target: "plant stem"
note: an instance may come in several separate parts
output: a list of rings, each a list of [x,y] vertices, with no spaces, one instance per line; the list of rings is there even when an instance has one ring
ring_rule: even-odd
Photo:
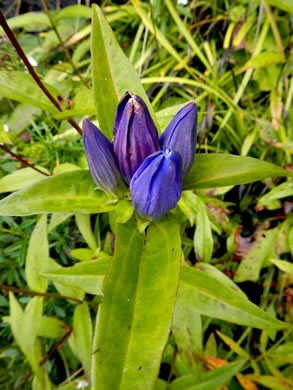
[[[66,296],[55,293],[43,293],[34,291],[26,290],[25,290],[11,286],[0,284],[0,290],[9,291],[11,291],[18,294],[22,294],[32,296],[40,296],[48,298],[65,299],[71,300],[78,303],[82,303],[83,301],[79,299]]]
[[[60,349],[63,344],[68,337],[69,337],[72,332],[72,328],[70,327],[69,329],[59,342],[49,351],[48,355],[45,356],[41,361],[39,365],[40,365],[41,368],[52,355],[56,350]],[[13,389],[13,390],[17,390],[22,388],[23,385],[31,379],[34,375],[33,371],[26,376],[18,386]]]
[[[21,289],[16,287],[0,284],[0,290],[9,291],[11,291],[17,294],[19,294],[31,296],[41,296],[46,298],[63,299],[70,300],[77,303],[82,304],[84,301],[81,299],[74,298],[69,296],[62,295],[57,293],[43,293],[35,291]],[[94,301],[87,301],[88,306],[97,307],[100,303],[101,302]]]
[[[83,84],[88,88],[90,88],[89,87],[86,81],[82,76],[81,73],[72,60],[72,59],[68,50],[64,44],[62,38],[59,33],[51,15],[48,8],[46,3],[45,0],[41,0],[42,4],[49,19],[52,27],[60,43],[60,44],[64,51],[67,59],[71,65],[73,69],[77,74]]]
[[[25,54],[7,23],[4,16],[0,9],[0,24],[20,57],[26,66],[32,76],[38,85],[44,93],[59,111],[62,112],[60,105],[57,100],[53,97],[41,80],[37,74],[28,60]],[[68,119],[68,121],[78,132],[81,136],[82,131],[78,124],[72,119]]]
[[[50,175],[43,171],[37,168],[28,162],[24,159],[13,152],[5,146],[0,144],[0,148],[11,155],[12,156],[16,158],[17,160],[21,162],[25,165],[46,176],[50,176]]]

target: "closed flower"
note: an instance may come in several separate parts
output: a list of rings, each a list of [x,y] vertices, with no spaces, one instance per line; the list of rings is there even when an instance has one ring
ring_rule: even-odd
[[[89,168],[91,175],[98,187],[113,195],[118,195],[120,186],[122,182],[122,178],[119,171],[117,162],[113,152],[113,146],[109,141],[93,123],[86,119],[83,120],[83,142],[85,150]]]
[[[120,171],[125,181],[129,184],[133,175],[147,156],[160,149],[157,130],[148,110],[146,105],[140,97],[127,92],[126,93],[119,103],[117,110],[116,118],[114,126],[114,140],[113,145],[115,154],[119,163]]]
[[[150,220],[156,220],[176,206],[181,196],[182,188],[182,181],[180,156],[174,151],[164,147],[163,150],[155,153],[146,158],[133,177],[130,184],[132,200],[134,208],[140,216]]]
[[[139,215],[149,220],[156,220],[165,214],[176,206],[181,196],[183,179],[193,164],[196,145],[197,109],[195,103],[190,103],[178,112],[159,139],[155,125],[151,117],[146,105],[140,97],[127,92],[118,104],[114,128],[114,141],[113,146],[103,134],[89,121],[85,119],[83,125],[83,141],[90,171],[92,176],[98,187],[114,195],[119,196],[123,185],[123,177],[126,183],[130,185],[131,196],[134,209]]]
[[[181,156],[182,164],[182,175],[185,176],[190,169],[193,163],[195,155],[197,131],[197,108],[194,102],[188,104],[184,107],[177,113],[161,136],[160,139],[160,143],[161,147],[167,147],[171,149],[176,151]]]

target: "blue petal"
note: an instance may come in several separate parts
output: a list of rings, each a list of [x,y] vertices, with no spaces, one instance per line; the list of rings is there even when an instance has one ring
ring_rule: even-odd
[[[116,195],[119,193],[119,185],[121,184],[122,180],[113,151],[113,146],[103,134],[93,123],[86,119],[83,120],[83,142],[88,163],[91,175],[97,186],[109,193]]]
[[[172,120],[166,129],[163,133],[160,138],[160,143],[161,147],[167,147],[175,151],[180,155],[182,163],[182,173],[183,177],[187,174],[190,169],[192,165],[194,160],[196,147],[197,129],[197,108],[196,104],[192,102],[187,105],[180,110]]]
[[[145,159],[132,178],[130,185],[132,200],[134,208],[139,215],[150,220],[156,220],[165,214],[176,206],[181,196],[182,190],[181,162],[180,157],[176,152],[164,147],[163,150],[154,153]]]
[[[129,183],[133,175],[144,160],[148,156],[154,152],[160,150],[160,147],[157,130],[146,105],[140,97],[127,92],[126,93],[119,103],[114,126],[114,140],[113,144],[115,156],[116,156],[119,163],[120,172],[127,183]]]

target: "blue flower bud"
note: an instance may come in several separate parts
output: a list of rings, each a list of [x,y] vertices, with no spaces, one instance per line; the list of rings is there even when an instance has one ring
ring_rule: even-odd
[[[91,176],[97,185],[99,187],[105,191],[113,195],[117,195],[119,192],[119,187],[122,181],[122,180],[113,151],[113,146],[103,134],[93,123],[86,119],[83,120],[83,142]]]
[[[114,140],[113,145],[115,155],[119,163],[120,172],[127,183],[129,184],[132,177],[145,158],[154,152],[160,149],[157,130],[146,105],[142,99],[139,96],[133,95],[129,92],[126,93],[119,103],[114,126]]]
[[[159,218],[170,210],[175,207],[181,197],[182,189],[181,162],[180,157],[176,152],[164,147],[163,150],[154,153],[145,159],[132,178],[130,185],[132,200],[134,208],[139,215],[150,220],[155,220]]]
[[[169,148],[174,151],[176,151],[180,155],[182,164],[182,173],[183,177],[187,174],[191,167],[193,163],[195,155],[197,134],[197,108],[196,104],[192,102],[188,104],[180,110],[172,120],[166,129],[163,133],[160,138],[160,144],[162,148],[165,147]]]

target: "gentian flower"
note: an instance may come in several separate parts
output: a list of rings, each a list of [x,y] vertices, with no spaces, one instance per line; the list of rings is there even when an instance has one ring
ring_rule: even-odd
[[[176,115],[165,130],[160,137],[160,144],[162,148],[167,147],[177,152],[181,156],[182,160],[182,173],[184,177],[187,174],[191,167],[193,163],[195,155],[196,144],[197,136],[197,109],[196,104],[192,102],[183,107]]]
[[[89,120],[84,120],[83,129],[83,141],[91,175],[98,186],[106,191],[118,196],[121,185],[122,177],[129,184],[134,208],[139,215],[150,220],[156,220],[175,207],[181,196],[183,179],[191,167],[194,160],[196,144],[196,133],[197,109],[195,103],[190,103],[178,112],[159,139],[157,130],[145,104],[139,96],[127,92],[118,104],[114,128],[114,141],[113,146],[101,132]]]
[[[141,98],[130,93],[128,91],[121,100],[118,105],[114,128],[114,143],[113,141],[114,152],[118,160],[121,173],[125,181],[129,184],[133,175],[146,157],[156,151],[160,150],[160,146],[156,127],[151,117],[146,105]]]
[[[97,185],[99,187],[105,191],[113,195],[118,195],[119,191],[119,184],[123,181],[119,171],[117,162],[113,153],[113,147],[111,143],[93,123],[86,119],[83,120],[83,141],[85,150],[90,172],[93,179]]]
[[[154,153],[147,157],[138,169],[132,178],[130,187],[133,205],[138,214],[147,219],[154,220],[158,219],[176,206],[181,196],[182,188],[181,162],[178,153],[167,148],[163,148],[163,150]]]

